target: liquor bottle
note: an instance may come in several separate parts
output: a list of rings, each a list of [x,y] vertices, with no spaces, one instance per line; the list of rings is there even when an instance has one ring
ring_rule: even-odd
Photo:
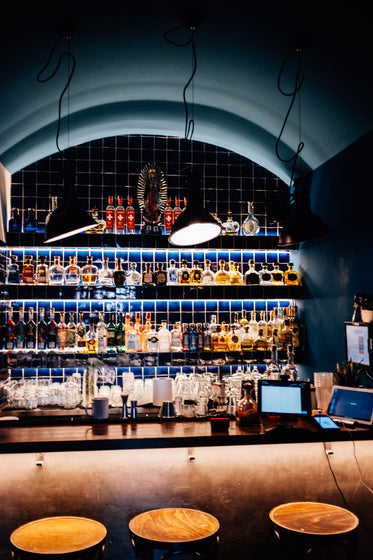
[[[130,263],[130,269],[128,273],[126,283],[129,285],[141,285],[142,278],[141,277],[141,273],[137,271],[137,265],[135,262],[131,262],[133,263]]]
[[[118,196],[118,203],[115,209],[115,232],[118,234],[123,234],[125,231],[125,210],[123,206],[123,198],[122,196]]]
[[[243,283],[243,276],[239,269],[239,263],[231,263],[230,276],[230,284],[233,285],[242,285]]]
[[[250,326],[251,325],[247,324],[244,327],[243,334],[242,332],[240,339],[241,350],[244,351],[248,351],[252,350],[253,344],[253,338],[250,333]]]
[[[244,276],[244,281],[245,285],[255,285],[259,284],[260,280],[260,277],[258,273],[255,268],[254,260],[252,259],[248,260],[249,267]]]
[[[94,220],[97,224],[97,226],[95,226],[87,230],[86,233],[91,234],[103,234],[106,227],[106,221],[104,220],[100,220],[99,217],[98,207],[94,206],[91,211],[91,215]]]
[[[115,286],[122,286],[125,284],[126,280],[126,274],[122,267],[122,260],[119,256],[116,259],[116,264],[115,269],[113,273],[113,279]]]
[[[268,344],[267,339],[264,333],[264,329],[259,327],[258,328],[258,335],[255,340],[254,343],[254,350],[264,351],[267,350]]]
[[[66,327],[66,350],[69,352],[75,352],[77,343],[77,327],[74,320],[74,313],[70,311],[69,316],[69,321]]]
[[[146,343],[147,351],[150,352],[158,352],[159,348],[159,341],[158,332],[157,332],[155,327],[155,323],[152,323],[151,329],[149,333],[147,333],[147,339]]]
[[[248,202],[248,214],[242,224],[241,231],[242,235],[249,236],[254,236],[258,235],[260,229],[259,220],[255,217],[254,212],[254,207],[252,202]]]
[[[126,351],[126,347],[125,326],[123,322],[123,318],[122,313],[118,313],[118,321],[116,327],[116,348],[118,353],[122,353]]]
[[[158,264],[157,262],[157,269],[155,273],[155,284],[158,285],[166,285],[167,283],[167,271],[163,269],[163,264],[159,262]]]
[[[256,313],[255,311],[251,311],[251,318],[249,322],[250,328],[250,333],[254,341],[257,339],[258,335],[258,323],[256,319]]]
[[[15,348],[16,344],[16,326],[13,319],[13,308],[9,306],[8,311],[8,319],[5,326],[5,349],[8,350],[12,350]]]
[[[135,231],[135,210],[132,204],[132,197],[128,197],[128,203],[126,209],[126,229],[127,233],[134,233]]]
[[[150,313],[147,313],[146,316],[145,322],[145,326],[143,327],[142,338],[142,348],[143,352],[148,352],[147,343],[148,338],[147,338],[152,329],[151,328],[151,317]]]
[[[203,351],[204,349],[204,335],[203,328],[201,323],[197,323],[196,325],[197,335],[197,350],[199,351]]]
[[[39,321],[37,327],[37,341],[38,339],[37,346],[38,350],[46,350],[48,347],[48,326],[45,321],[45,309],[40,307],[39,312]]]
[[[28,350],[32,350],[36,349],[36,325],[33,318],[34,314],[34,310],[32,306],[28,310],[28,321],[26,325],[26,349]]]
[[[175,205],[173,211],[173,224],[181,213],[182,211],[180,205],[180,198],[176,197],[175,198]]]
[[[106,233],[114,233],[115,221],[115,209],[113,205],[113,196],[110,195],[108,198],[108,204],[105,211],[105,217],[106,227],[105,229]]]
[[[205,267],[202,273],[202,280],[201,284],[204,285],[213,285],[214,283],[214,274],[212,270],[211,269],[211,261],[207,259],[205,262]]]
[[[59,350],[64,351],[65,351],[66,347],[67,329],[65,321],[65,314],[64,312],[60,312],[60,322],[58,323],[57,330],[57,345]]]
[[[96,326],[97,349],[97,353],[105,353],[106,351],[106,326],[104,320],[104,314],[103,312],[99,312],[99,320]]]
[[[89,320],[89,326],[86,335],[86,352],[91,354],[96,353],[97,353],[97,335],[96,333],[94,319],[91,317]]]
[[[285,285],[299,285],[299,276],[298,272],[293,269],[294,264],[290,262],[289,261],[287,270],[285,270],[284,275],[284,281]]]
[[[280,335],[280,344],[281,348],[286,349],[289,344],[292,345],[292,332],[290,328],[290,321],[288,317],[284,318],[284,322]]]
[[[167,321],[163,320],[161,323],[160,330],[159,328],[158,334],[159,348],[159,352],[170,352],[171,348],[171,334],[169,330],[167,325]]]
[[[211,332],[216,332],[217,328],[217,319],[216,315],[212,315],[210,319],[210,328]]]
[[[48,284],[49,282],[49,268],[47,264],[46,263],[46,256],[42,255],[39,259],[40,262],[38,264],[36,268],[35,279],[35,283],[38,284]]]
[[[35,218],[35,213],[33,209],[29,207],[28,212],[28,214],[24,221],[23,230],[26,233],[30,233],[37,232],[37,222]]]
[[[125,351],[128,352],[137,352],[139,347],[139,342],[137,339],[137,334],[132,321],[130,321],[129,326],[125,333]]]
[[[76,349],[78,353],[85,353],[86,351],[86,325],[85,325],[83,317],[84,317],[82,312],[79,312],[76,333]]]
[[[260,317],[258,323],[258,332],[260,328],[261,330],[262,328],[262,332],[263,336],[267,339],[268,338],[267,331],[267,327],[266,314],[264,310],[260,311]]]
[[[18,260],[17,255],[11,255],[10,260],[10,264],[8,265],[7,272],[6,280],[8,284],[19,284],[20,280],[20,273],[19,266],[17,260]]]
[[[164,210],[164,226],[165,234],[170,234],[173,223],[173,210],[171,206],[171,198],[168,198],[166,206]]]
[[[24,350],[26,346],[26,324],[24,321],[24,310],[23,308],[19,308],[19,316],[18,321],[16,325],[15,331],[16,341],[15,345],[17,350]]]
[[[181,339],[182,345],[182,350],[183,352],[191,350],[190,349],[190,344],[189,329],[189,325],[186,323],[185,322],[182,326],[182,335]]]
[[[176,263],[174,259],[170,259],[169,265],[167,269],[167,284],[170,285],[178,285],[178,270],[176,267]]]
[[[82,283],[85,285],[92,286],[96,284],[98,277],[98,268],[97,266],[93,264],[93,258],[90,254],[89,256],[88,254],[86,264],[82,266],[81,273]]]
[[[81,272],[80,268],[77,264],[77,260],[76,256],[70,256],[69,259],[69,263],[65,268],[64,273],[64,277],[66,285],[79,285],[81,276]]]
[[[227,236],[237,236],[240,229],[240,227],[239,223],[235,220],[233,220],[232,213],[233,212],[229,211],[227,213],[227,218],[225,222],[223,222],[222,227],[222,235]]]
[[[64,281],[64,277],[65,273],[64,268],[61,264],[60,260],[60,256],[55,256],[54,259],[54,263],[49,269],[49,284],[54,285],[62,285]]]
[[[181,324],[180,322],[176,322],[171,332],[170,351],[173,352],[180,352],[182,347],[181,342]]]
[[[279,378],[281,371],[278,362],[278,348],[276,343],[272,343],[271,348],[271,356],[270,361],[265,371],[267,378],[272,379],[279,379]]]
[[[8,231],[11,232],[20,232],[21,230],[21,219],[20,217],[18,208],[12,208],[11,213],[11,217],[8,224]]]
[[[180,285],[189,285],[190,281],[190,269],[188,268],[188,264],[185,258],[184,260],[183,258],[181,267],[179,270],[179,276],[178,280]]]
[[[236,325],[232,324],[231,327],[230,332],[229,330],[227,339],[228,345],[228,350],[231,351],[240,351],[241,349],[241,343],[239,334],[237,333],[237,329]]]
[[[263,263],[260,270],[259,269],[259,274],[260,284],[265,285],[269,285],[272,283],[271,278],[271,274],[268,270],[268,265],[265,263]]]
[[[25,284],[34,284],[34,266],[32,263],[32,256],[25,256],[25,261],[22,268],[22,283]]]
[[[292,343],[294,350],[298,350],[302,348],[302,337],[301,339],[302,333],[301,324],[298,318],[297,306],[290,306],[290,329],[292,333]]]
[[[101,269],[99,271],[98,276],[99,284],[103,286],[112,286],[113,284],[113,272],[109,267],[109,259],[108,257],[104,257]]]
[[[198,337],[196,328],[194,323],[190,323],[189,328],[189,350],[192,351],[197,351],[198,347]]]
[[[247,318],[247,313],[246,309],[243,309],[241,316],[241,317],[238,323],[239,325],[238,331],[240,336],[242,336],[244,332],[245,328],[249,323],[248,319]]]
[[[116,327],[114,321],[114,313],[110,313],[110,318],[109,322],[106,327],[106,336],[107,352],[110,353],[115,353],[117,348],[116,341]]]
[[[267,335],[268,345],[270,346],[273,342],[274,323],[274,312],[272,309],[269,313],[269,319],[267,322]]]
[[[200,285],[202,281],[202,269],[199,265],[198,259],[193,261],[193,266],[190,273],[190,284],[193,285]]]
[[[216,351],[228,351],[228,341],[229,325],[225,324],[226,323],[222,322],[219,330],[219,327],[218,329],[217,336]]]
[[[48,324],[48,342],[47,340],[49,350],[55,350],[57,347],[57,335],[58,329],[57,324],[55,321],[55,309],[52,307],[50,310],[50,316]]]
[[[283,272],[280,270],[279,265],[280,264],[274,264],[273,267],[273,269],[271,273],[271,277],[272,285],[283,285]]]
[[[143,271],[142,280],[142,284],[145,285],[153,285],[154,283],[154,275],[152,270],[151,269],[151,263],[146,263],[145,266],[145,270]]]
[[[211,338],[212,334],[211,329],[209,323],[205,323],[204,325],[203,338],[203,350],[206,351],[211,351],[212,347],[211,342]]]
[[[225,269],[225,260],[221,259],[219,261],[219,270],[215,273],[214,280],[215,284],[220,285],[228,285],[230,282],[230,277],[229,273]]]
[[[221,328],[220,325],[216,325],[216,326],[215,330],[211,331],[211,350],[215,352],[216,351],[218,351],[218,345],[220,333]]]
[[[246,426],[255,424],[255,425],[259,423],[259,419],[257,410],[257,406],[253,397],[254,390],[252,383],[245,382],[245,384],[243,387],[244,393],[244,397],[238,401],[235,414],[237,421],[240,426]]]

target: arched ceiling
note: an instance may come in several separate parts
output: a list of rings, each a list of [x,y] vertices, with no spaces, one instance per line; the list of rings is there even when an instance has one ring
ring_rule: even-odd
[[[75,25],[70,47],[77,64],[68,95],[63,98],[60,148],[98,138],[122,134],[154,134],[183,136],[185,117],[182,92],[192,70],[191,47],[176,47],[163,39],[163,33],[185,22],[185,13],[202,18],[195,35],[198,65],[194,81],[194,139],[222,146],[250,158],[288,182],[292,163],[282,163],[276,156],[275,145],[290,102],[277,88],[277,76],[289,46],[295,42],[302,50],[301,63],[304,79],[300,97],[301,125],[299,130],[298,100],[294,106],[282,138],[281,153],[285,159],[293,154],[301,137],[305,145],[297,173],[302,174],[317,167],[372,130],[372,49],[364,3],[357,1],[344,13],[342,4],[331,1],[306,3],[263,1],[184,1],[101,2],[75,1],[58,4],[41,2],[7,8],[4,15],[0,43],[1,82],[0,87],[0,162],[12,173],[56,151],[58,99],[67,79],[67,61],[63,62],[55,77],[42,85],[35,77],[44,65],[57,35],[56,28],[68,29],[65,20]],[[297,64],[296,56],[291,56],[284,70],[282,85],[287,90],[293,89]],[[55,67],[59,56],[68,45],[65,40],[56,52],[50,68]],[[172,39],[183,41],[189,35],[181,30]]]

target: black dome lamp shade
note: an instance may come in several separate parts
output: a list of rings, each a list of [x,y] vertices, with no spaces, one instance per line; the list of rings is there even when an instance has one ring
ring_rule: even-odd
[[[61,205],[48,215],[46,219],[46,238],[44,243],[48,243],[57,241],[85,231],[97,225],[97,223],[89,213],[79,207],[76,195],[74,181],[74,173],[71,162],[65,162],[64,173],[64,186]]]
[[[189,195],[186,207],[172,226],[171,233],[168,240],[172,245],[179,246],[190,246],[204,243],[209,241],[220,235],[222,230],[221,226],[215,218],[204,208],[200,190],[201,180],[199,173],[194,171],[190,171],[188,180],[189,186]]]
[[[313,213],[311,209],[309,196],[311,183],[311,175],[294,179],[294,203],[290,206],[291,210],[290,214],[282,223],[282,228],[280,232],[278,245],[281,247],[294,247],[301,243],[326,234],[329,230],[328,226],[322,221],[320,217]]]

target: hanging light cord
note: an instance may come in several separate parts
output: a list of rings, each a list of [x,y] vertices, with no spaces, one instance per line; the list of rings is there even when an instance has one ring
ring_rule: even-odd
[[[277,81],[277,86],[281,94],[288,97],[291,97],[291,101],[282,126],[280,133],[276,142],[276,155],[284,164],[293,161],[293,163],[290,183],[290,187],[292,186],[294,177],[296,164],[299,156],[304,147],[304,143],[300,138],[295,154],[287,159],[280,156],[279,149],[279,144],[297,95],[300,91],[304,80],[304,75],[301,69],[298,69],[296,73],[294,89],[289,92],[285,91],[281,86],[281,79],[284,68],[293,48],[291,47],[285,57],[281,66]],[[299,139],[301,135],[301,127],[300,104],[299,105]],[[300,48],[296,50],[300,55]]]
[[[67,51],[62,53],[53,72],[49,76],[42,78],[41,76],[45,71],[50,64],[53,55],[60,41],[60,37],[55,43],[51,50],[46,63],[38,74],[36,78],[39,83],[44,83],[50,80],[55,76],[59,69],[61,65],[63,58],[66,57],[68,58],[69,62],[72,61],[72,65],[69,69],[67,81],[60,95],[58,105],[58,119],[56,137],[56,143],[57,149],[60,153],[61,151],[59,144],[59,139],[61,124],[61,113],[62,101],[65,94],[68,89],[75,70],[76,64],[76,60],[73,54],[71,53],[69,47]],[[69,40],[69,46],[71,37],[65,37]]]
[[[195,42],[194,37],[195,27],[188,25],[180,25],[164,33],[163,36],[166,41],[176,46],[181,47],[185,47],[191,44],[192,48],[192,52],[193,66],[191,75],[183,89],[183,99],[185,111],[185,130],[184,135],[186,140],[191,140],[194,132],[194,103],[192,103],[192,118],[189,118],[188,104],[186,100],[186,92],[188,88],[192,82],[197,70],[197,60]],[[177,42],[169,38],[169,35],[180,29],[184,28],[186,27],[190,29],[191,34],[188,40],[184,42]]]

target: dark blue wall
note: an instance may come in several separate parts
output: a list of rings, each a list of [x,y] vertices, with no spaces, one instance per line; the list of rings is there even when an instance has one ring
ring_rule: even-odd
[[[332,371],[338,362],[345,360],[344,337],[344,322],[352,319],[354,294],[361,292],[373,293],[373,192],[372,171],[373,133],[370,133],[313,172],[311,191],[311,209],[329,225],[330,232],[321,238],[301,244],[295,260],[303,276],[305,287],[305,298],[301,305],[307,328],[307,352],[304,371],[311,380],[313,371]]]

